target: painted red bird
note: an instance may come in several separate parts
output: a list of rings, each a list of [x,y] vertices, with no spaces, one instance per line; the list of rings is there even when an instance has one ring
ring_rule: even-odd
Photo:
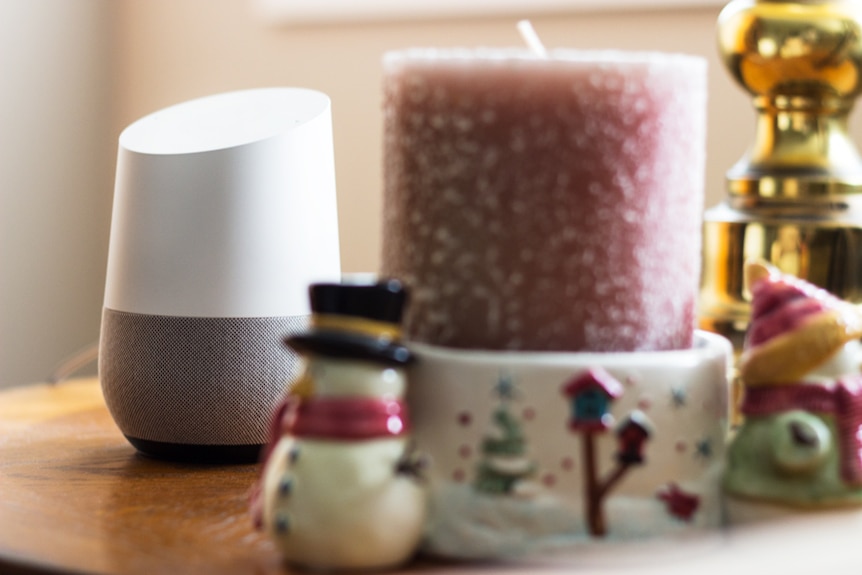
[[[684,491],[675,483],[670,483],[656,493],[657,498],[665,503],[668,511],[672,516],[685,521],[691,521],[700,504],[700,497],[694,494],[688,493]]]

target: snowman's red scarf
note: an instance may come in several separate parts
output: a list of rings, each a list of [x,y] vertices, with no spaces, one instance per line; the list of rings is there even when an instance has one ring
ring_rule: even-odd
[[[862,485],[862,374],[841,378],[833,387],[808,383],[768,385],[747,388],[741,408],[744,415],[759,416],[770,415],[796,409],[834,415],[836,423],[840,453],[842,478],[848,483],[854,485]]]
[[[308,437],[324,439],[357,440],[401,436],[409,431],[410,423],[406,404],[397,399],[391,398],[363,397],[322,397],[304,398],[299,403],[295,420],[289,432],[299,437]]]

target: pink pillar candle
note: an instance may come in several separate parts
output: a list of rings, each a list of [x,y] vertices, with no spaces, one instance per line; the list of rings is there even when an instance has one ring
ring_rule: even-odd
[[[384,59],[385,124],[383,273],[403,280],[413,291],[405,327],[411,340],[460,348],[511,350],[622,351],[680,349],[692,346],[700,260],[706,118],[706,62],[698,57],[651,53],[553,51],[544,59],[522,50],[428,50],[388,53]]]

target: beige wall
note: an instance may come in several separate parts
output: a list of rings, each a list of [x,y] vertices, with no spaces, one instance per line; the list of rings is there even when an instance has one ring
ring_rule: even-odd
[[[110,67],[110,34],[112,21],[110,0],[77,0],[69,3],[50,0],[0,0],[0,387],[45,378],[57,361],[98,337],[110,203],[113,159]]]

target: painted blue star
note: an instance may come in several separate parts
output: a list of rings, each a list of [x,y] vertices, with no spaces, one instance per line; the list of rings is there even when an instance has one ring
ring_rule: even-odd
[[[713,447],[712,442],[708,437],[703,439],[699,440],[695,443],[695,455],[696,457],[704,460],[709,459],[713,456]]]
[[[681,387],[673,387],[671,390],[671,395],[672,403],[675,408],[680,408],[686,406],[687,402],[687,396],[685,390]]]
[[[493,388],[494,393],[503,401],[514,400],[518,392],[517,388],[513,379],[510,375],[506,374],[506,375],[501,374],[496,385]]]

